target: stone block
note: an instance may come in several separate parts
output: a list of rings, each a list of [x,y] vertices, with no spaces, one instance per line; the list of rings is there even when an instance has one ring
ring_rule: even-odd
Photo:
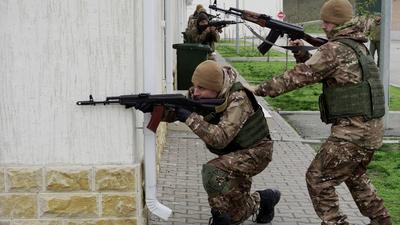
[[[4,169],[0,167],[0,193],[4,192],[5,190],[4,175]]]
[[[12,223],[9,221],[0,221],[0,225],[9,225]]]
[[[7,168],[6,171],[7,187],[9,192],[36,192],[40,190],[41,189],[42,177],[41,171],[43,171],[39,168]]]
[[[62,221],[48,220],[14,220],[13,225],[62,225]]]
[[[50,194],[46,195],[40,195],[40,216],[43,217],[92,217],[98,215],[97,202],[97,197],[94,195],[75,194],[73,195],[53,195]]]
[[[136,178],[137,180],[136,172],[137,168],[127,167],[110,167],[106,168],[96,168],[95,182],[96,184],[96,190],[101,191],[136,191]]]
[[[136,198],[134,194],[127,195],[109,194],[105,194],[107,195],[103,195],[102,202],[103,216],[129,217],[135,216],[136,218]]]
[[[0,195],[0,202],[3,204],[0,204],[0,218],[27,219],[36,218],[37,216],[37,199],[35,195],[18,195],[15,194],[11,195]]]
[[[75,191],[90,191],[90,169],[85,168],[79,169],[58,169],[54,168],[48,170],[46,174],[46,187],[48,191],[58,192]]]
[[[108,219],[102,219],[90,221],[86,220],[82,221],[69,221],[65,224],[68,225],[136,225],[137,223],[136,219],[134,218],[130,219],[112,219],[114,220]]]

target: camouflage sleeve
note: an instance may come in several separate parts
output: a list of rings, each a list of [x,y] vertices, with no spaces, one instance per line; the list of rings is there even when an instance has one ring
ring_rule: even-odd
[[[235,92],[229,97],[228,101],[228,105],[221,118],[219,123],[215,125],[207,122],[203,120],[203,117],[193,112],[186,121],[186,124],[191,128],[193,132],[201,138],[206,144],[210,145],[214,148],[218,149],[222,149],[226,147],[234,138],[238,133],[250,115],[254,112],[249,99],[243,90],[239,92]]]
[[[197,36],[197,40],[196,41],[197,43],[201,43],[206,41],[208,36],[211,35],[209,34],[211,33],[206,30],[205,29],[202,33]]]
[[[197,29],[198,28],[194,25],[189,27],[188,26],[186,34],[189,42],[192,43],[198,43],[199,41],[199,35]]]
[[[210,32],[210,34],[212,37],[212,41],[217,42],[220,40],[220,36],[218,32],[219,31],[212,31],[214,32]]]
[[[338,45],[331,42],[329,42],[326,44],[321,46],[313,56],[308,60],[304,63],[297,64],[292,70],[287,71],[281,75],[265,81],[259,85],[255,89],[255,94],[261,96],[269,96],[274,97],[298,88],[311,84],[317,83],[333,74],[334,70],[339,64],[339,59],[336,58],[337,54],[335,50]]]

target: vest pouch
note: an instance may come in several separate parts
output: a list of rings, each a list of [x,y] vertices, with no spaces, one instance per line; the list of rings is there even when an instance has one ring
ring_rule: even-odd
[[[242,149],[250,147],[259,141],[263,138],[269,135],[269,131],[266,119],[262,110],[262,107],[259,106],[258,108],[253,115],[253,116],[248,119],[239,133],[234,140],[234,142],[238,144],[240,147]]]
[[[385,100],[384,95],[383,86],[380,80],[372,79],[368,79],[368,82],[371,88],[371,98],[372,112],[371,118],[379,118],[385,115]]]
[[[326,112],[328,122],[333,120],[337,118],[359,116],[363,116],[367,118],[371,118],[372,114],[371,105],[371,89],[369,83],[364,80],[362,83],[354,85],[342,87],[327,88],[324,90],[325,102],[325,114]]]
[[[324,94],[321,94],[319,97],[319,108],[321,121],[327,124],[331,123],[331,121],[328,121],[327,110],[326,105],[325,98]]]

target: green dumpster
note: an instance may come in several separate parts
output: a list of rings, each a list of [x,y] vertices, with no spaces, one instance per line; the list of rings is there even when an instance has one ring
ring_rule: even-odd
[[[184,43],[180,44],[173,44],[173,48],[177,50],[177,90],[185,90],[192,86],[191,79],[193,73],[195,69],[200,63],[208,59],[208,54],[212,52],[212,49],[207,45],[198,44],[192,43]]]

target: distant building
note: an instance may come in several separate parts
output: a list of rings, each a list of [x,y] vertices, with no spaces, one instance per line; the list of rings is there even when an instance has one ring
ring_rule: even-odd
[[[285,21],[293,23],[300,23],[310,21],[319,20],[320,18],[319,12],[321,7],[326,0],[283,0],[283,10],[286,15]],[[400,32],[400,12],[400,0],[392,0],[392,31],[396,32]],[[376,12],[380,11],[381,7],[381,1],[376,1],[376,4],[370,7],[370,10]],[[355,7],[358,4],[363,4],[364,0],[350,0]]]

